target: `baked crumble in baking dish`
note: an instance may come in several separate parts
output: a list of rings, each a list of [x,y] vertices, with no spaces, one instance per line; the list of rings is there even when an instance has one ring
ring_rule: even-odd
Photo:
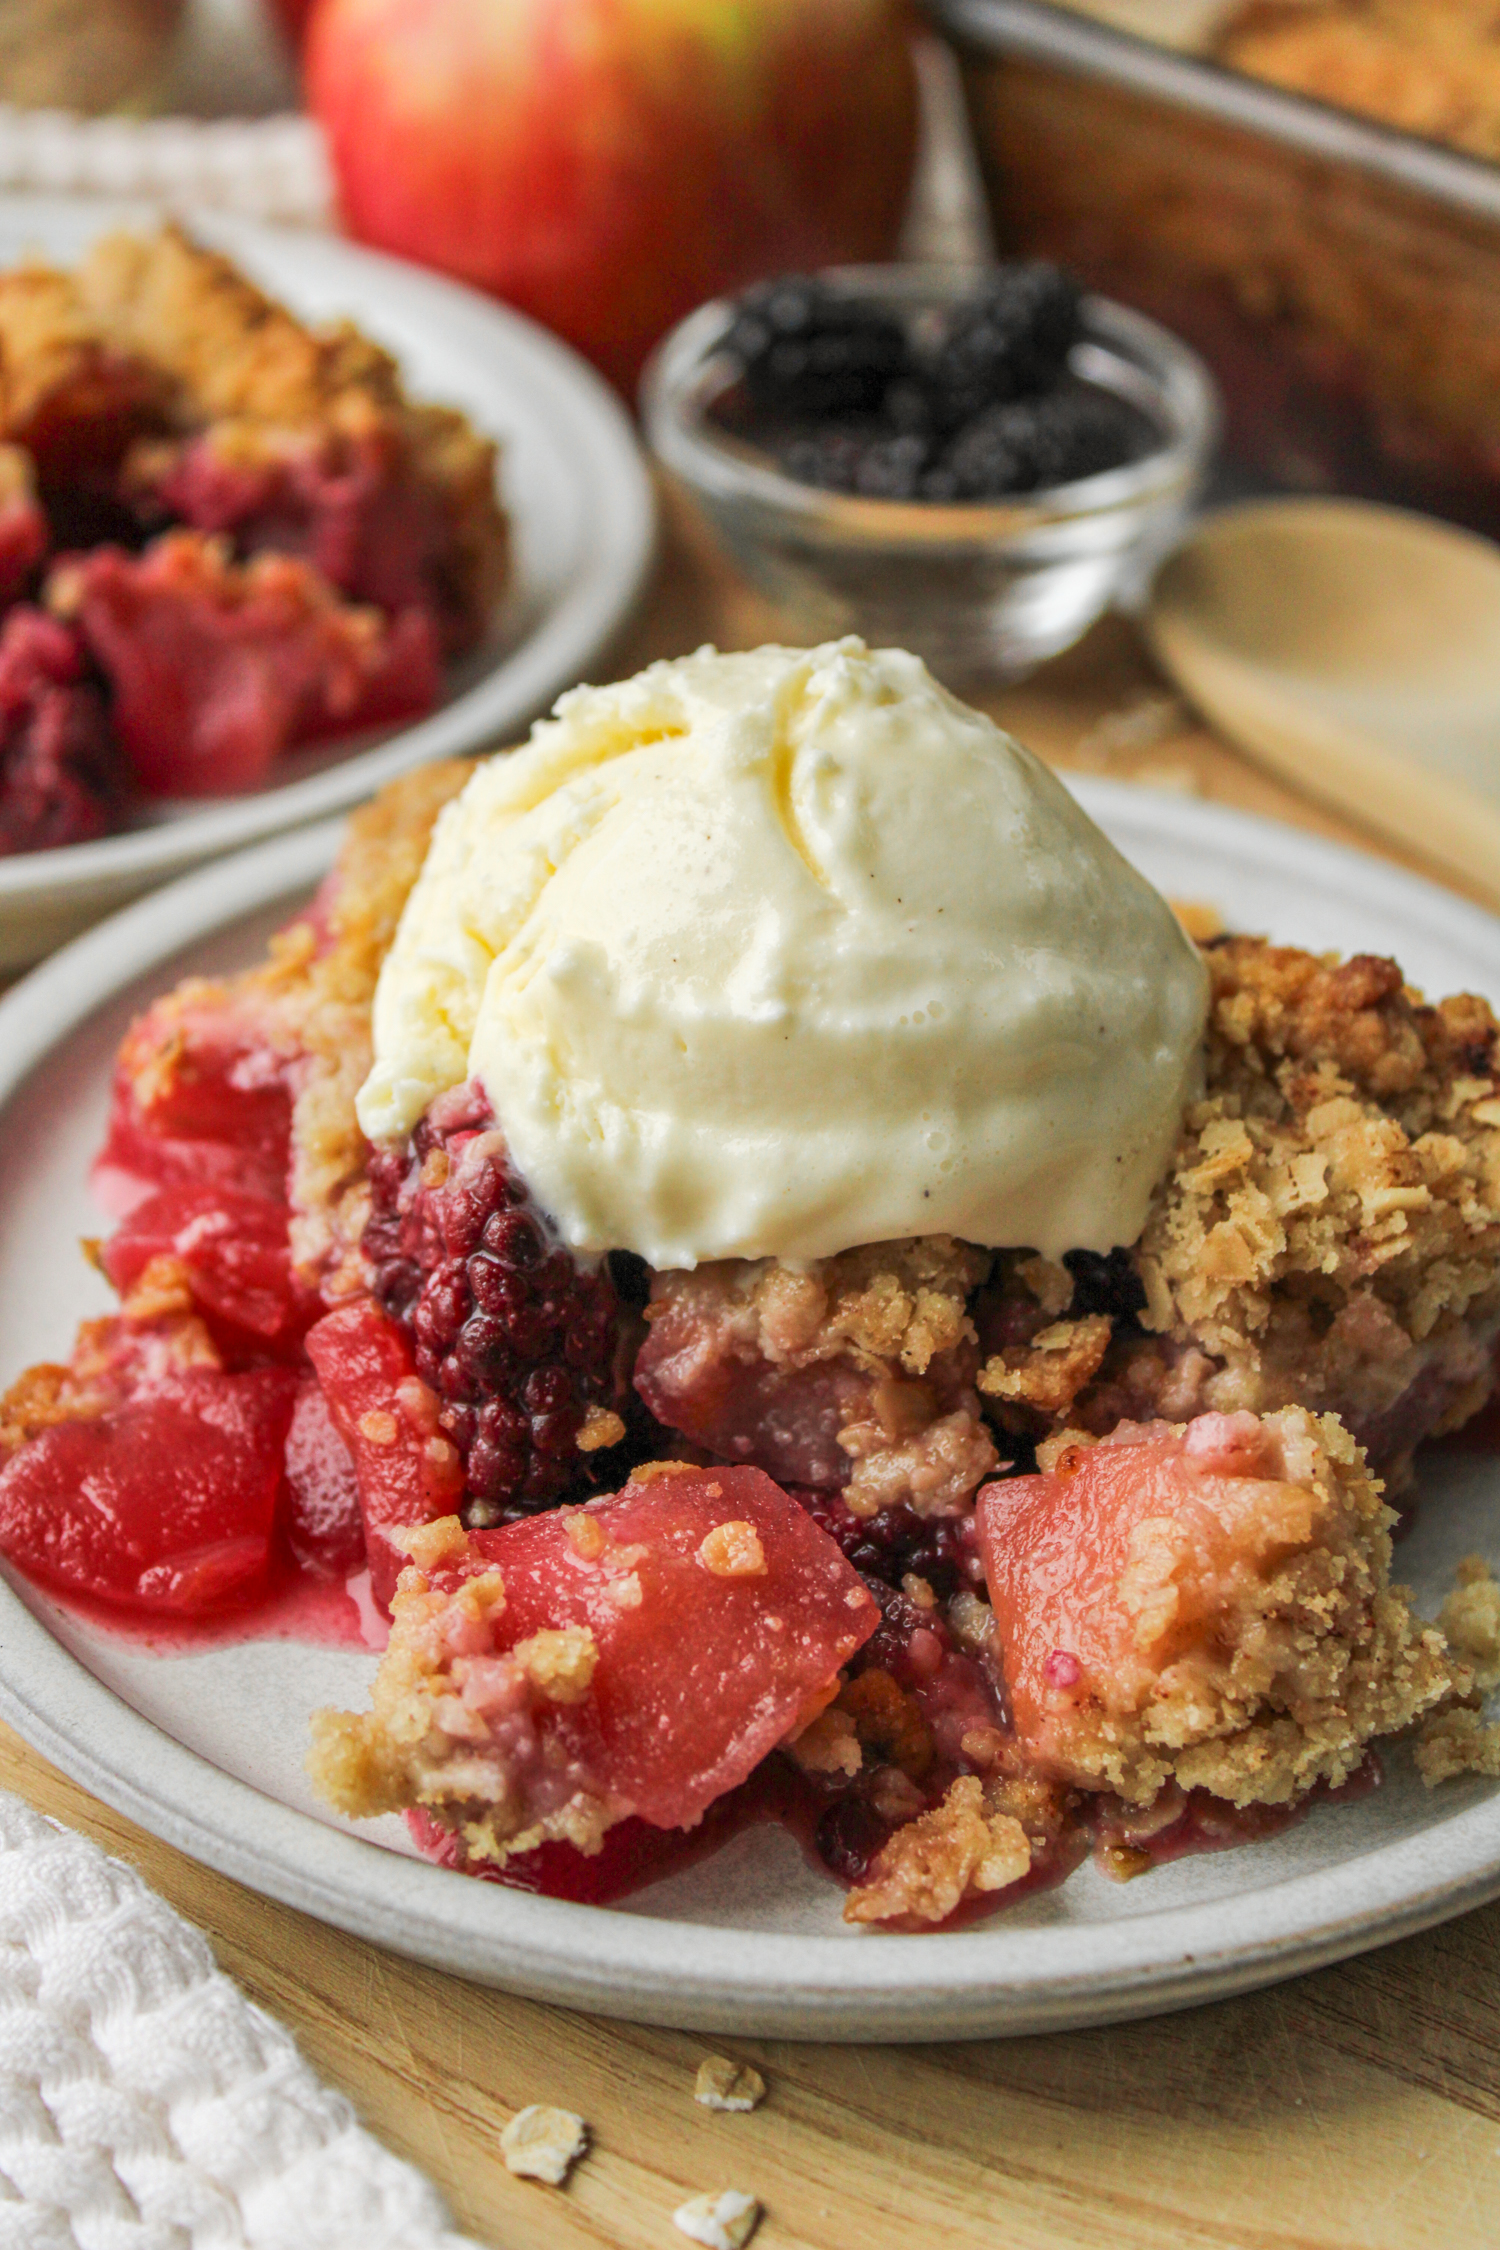
[[[458,411],[408,400],[393,359],[347,322],[314,331],[263,294],[228,260],[169,225],[154,236],[104,235],[72,272],[28,262],[0,275],[0,854],[89,841],[120,825],[142,798],[229,794],[262,785],[278,756],[299,743],[422,714],[439,698],[444,664],[477,645],[489,627],[507,572],[507,525],[496,494],[495,449]]]
[[[614,1897],[755,1819],[784,1819],[847,1890],[846,1917],[879,1928],[934,1928],[1064,1875],[1090,1847],[1114,1874],[1273,1828],[1316,1797],[1365,1785],[1375,1742],[1413,1729],[1426,1776],[1500,1768],[1479,1696],[1500,1673],[1500,1591],[1476,1557],[1434,1623],[1391,1580],[1394,1515],[1420,1442],[1467,1421],[1488,1399],[1500,1316],[1500,1078],[1495,1017],[1478,998],[1426,1003],[1387,961],[1333,961],[1236,935],[1201,946],[1202,1027],[1166,1151],[1130,1242],[1057,1251],[919,1232],[808,1255],[728,1255],[653,1267],[639,1251],[574,1247],[520,1165],[486,1085],[466,1076],[421,1100],[410,1132],[371,1144],[355,1103],[379,1080],[377,979],[423,918],[407,911],[437,817],[471,779],[458,764],[407,776],[354,818],[335,873],[258,969],[226,982],[191,980],[153,1005],[124,1040],[97,1188],[121,1223],[96,1253],[121,1300],[114,1318],[85,1325],[70,1365],[31,1369],[0,1407],[0,1548],[43,1587],[108,1613],[246,1628],[288,1575],[367,1584],[392,1625],[368,1712],[315,1715],[311,1771],[329,1802],[352,1817],[402,1810],[430,1854],[469,1873],[584,1900]],[[795,662],[854,695],[864,655],[849,644]],[[613,745],[599,837],[627,798]],[[792,828],[836,882],[805,802]],[[637,682],[636,747],[662,723]]]

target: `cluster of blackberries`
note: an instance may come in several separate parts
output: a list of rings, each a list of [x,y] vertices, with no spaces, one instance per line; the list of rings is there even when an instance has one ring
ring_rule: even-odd
[[[898,1588],[905,1573],[913,1572],[929,1580],[944,1598],[960,1589],[983,1584],[983,1568],[975,1541],[973,1518],[922,1518],[906,1505],[891,1506],[868,1518],[853,1515],[840,1494],[801,1488],[797,1495],[819,1526],[839,1545],[846,1557],[868,1582],[879,1582],[884,1589]]]
[[[408,1152],[376,1152],[370,1161],[371,1213],[362,1238],[377,1303],[407,1332],[418,1373],[442,1399],[441,1422],[463,1457],[467,1489],[465,1520],[473,1526],[495,1525],[552,1505],[581,1480],[584,1467],[575,1442],[590,1405],[616,1407],[618,1302],[607,1274],[584,1272],[554,1237],[511,1167],[483,1097],[472,1087],[442,1096],[419,1123]]]
[[[1068,483],[1141,457],[1157,439],[1151,423],[1128,402],[1069,374],[1069,356],[1080,335],[1080,294],[1072,279],[1050,263],[1030,262],[998,267],[981,292],[953,307],[931,331],[815,278],[790,277],[760,285],[745,294],[726,343],[743,371],[743,397],[752,424],[791,476],[822,488],[884,499],[948,502],[994,499]]]

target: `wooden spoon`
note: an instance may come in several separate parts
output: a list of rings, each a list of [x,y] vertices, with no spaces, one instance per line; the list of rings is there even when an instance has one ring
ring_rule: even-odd
[[[1259,761],[1319,800],[1465,879],[1500,908],[1500,546],[1419,515],[1352,501],[1280,499],[1239,505],[1207,518],[1164,565],[1144,625],[1159,662],[1221,731]]]

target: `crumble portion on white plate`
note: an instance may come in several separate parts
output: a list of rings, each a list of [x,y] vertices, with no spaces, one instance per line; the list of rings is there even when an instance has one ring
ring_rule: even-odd
[[[441,810],[466,778],[456,766],[403,782],[357,818],[338,870],[257,971],[222,983],[191,982],[152,1007],[125,1040],[100,1180],[126,1218],[100,1254],[123,1310],[85,1335],[74,1370],[38,1370],[11,1395],[0,1479],[0,1546],[45,1583],[141,1608],[250,1603],[283,1552],[338,1578],[365,1564],[393,1629],[368,1712],[319,1715],[313,1774],[343,1813],[408,1812],[423,1848],[474,1873],[606,1900],[664,1866],[662,1852],[760,1818],[789,1819],[848,1888],[851,1922],[924,1928],[1061,1877],[1094,1840],[1115,1874],[1260,1827],[1361,1776],[1369,1746],[1424,1720],[1427,1776],[1494,1762],[1476,1706],[1500,1645],[1486,1579],[1473,1575],[1431,1626],[1391,1581],[1390,1512],[1381,1494],[1424,1437],[1463,1423],[1488,1397],[1500,1303],[1500,1112],[1494,1016],[1472,997],[1428,1005],[1387,961],[1323,959],[1247,937],[1212,937],[1189,974],[1212,995],[1200,1061],[1173,1055],[1174,1085],[1200,1078],[1136,1242],[1056,1253],[924,1232],[805,1258],[788,1253],[654,1270],[628,1248],[575,1256],[524,1178],[483,1083],[444,1087],[404,1141],[372,1148],[358,1128],[374,994]],[[75,1521],[82,1478],[127,1521],[154,1506],[150,1464],[192,1411],[217,1434],[181,1440],[197,1479],[192,1535],[162,1506],[134,1546],[102,1544]]]

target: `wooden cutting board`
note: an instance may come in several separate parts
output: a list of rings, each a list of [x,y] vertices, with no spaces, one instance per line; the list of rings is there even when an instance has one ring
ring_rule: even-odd
[[[889,2048],[707,2040],[552,2011],[421,1969],[264,1900],[185,1858],[86,1796],[0,1727],[0,1782],[126,1857],[214,1942],[222,1967],[295,2031],[309,2057],[390,2146],[422,2165],[446,2193],[458,2226],[492,2250],[684,2250],[670,2214],[692,2192],[737,2186],[766,2205],[756,2250],[1444,2250],[1493,2250],[1500,2230],[1500,1905],[1344,1966],[1251,1997],[1144,2024],[1019,2041]],[[1129,628],[1111,623],[1032,682],[986,700],[1012,729],[1057,762],[1183,789],[1362,842],[1347,825],[1304,806],[1198,727],[1153,672]],[[670,513],[662,564],[649,600],[607,669],[620,673],[711,640],[730,648],[799,634],[731,578],[688,526]],[[563,2192],[511,2179],[499,2158],[498,2134],[515,2108],[541,2100],[582,2112],[595,2145]],[[691,2100],[695,2066],[711,2050],[753,2061],[769,2081],[769,2100],[753,2117],[712,2115]]]

